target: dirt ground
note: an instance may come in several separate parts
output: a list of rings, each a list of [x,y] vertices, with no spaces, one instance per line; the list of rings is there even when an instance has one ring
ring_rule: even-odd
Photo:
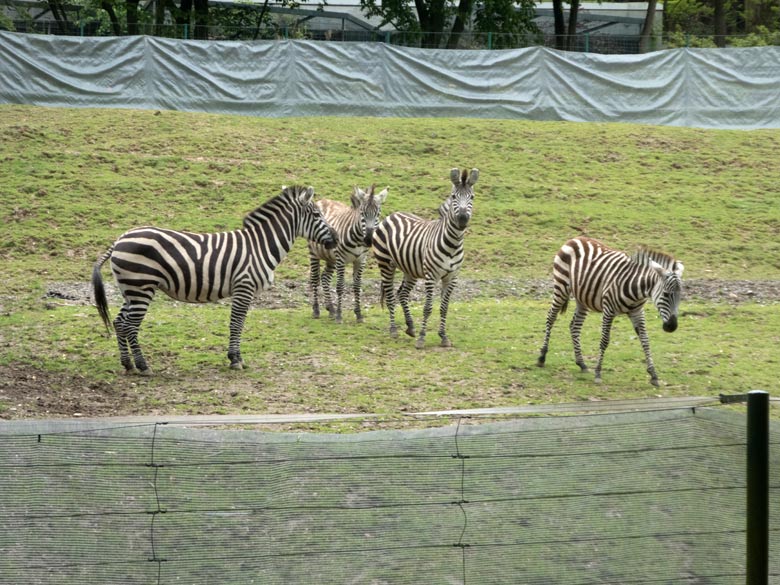
[[[50,372],[27,365],[0,365],[0,404],[6,407],[0,411],[0,419],[79,417],[97,417],[142,414],[155,414],[129,394],[126,383],[112,384],[91,380],[79,375],[66,375]],[[685,299],[734,304],[749,302],[762,304],[780,302],[780,281],[742,281],[692,280],[685,283]],[[500,298],[548,299],[551,295],[551,285],[547,280],[527,281],[473,281],[463,280],[457,285],[455,300],[467,300],[474,297],[488,295]],[[256,303],[266,308],[291,308],[304,306],[307,302],[307,287],[305,281],[282,281],[269,291],[263,291]],[[48,303],[58,304],[91,305],[90,288],[84,283],[61,283],[51,283],[43,300]],[[378,303],[378,283],[369,280],[365,285],[365,303]],[[108,285],[107,292],[115,297],[112,302],[119,303],[117,291]],[[422,286],[415,292],[419,299]]]

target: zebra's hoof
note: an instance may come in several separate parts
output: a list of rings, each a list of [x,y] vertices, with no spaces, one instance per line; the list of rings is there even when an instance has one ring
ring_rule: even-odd
[[[138,374],[145,377],[149,377],[153,375],[151,368],[147,368],[142,370],[138,370]]]
[[[588,371],[588,367],[584,363],[578,362],[577,365],[579,366],[582,373],[587,373]],[[600,380],[600,376],[597,375],[597,376]]]
[[[445,337],[446,338],[442,338],[440,345],[442,347],[446,348],[450,348],[452,347],[452,343],[449,339]]]
[[[230,368],[234,370],[241,370],[245,369],[245,366],[243,362],[234,362],[230,364]]]
[[[405,331],[406,334],[411,337],[415,337],[416,335],[415,331],[413,327],[407,327],[407,329]]]
[[[653,386],[657,387],[659,386],[659,382],[658,378],[652,378],[651,377],[650,382]]]
[[[138,370],[133,367],[128,367],[130,368],[125,368],[122,372],[123,375],[128,376],[138,375]]]
[[[318,311],[313,311],[312,316],[312,318],[317,319],[321,318],[320,317],[320,312]]]
[[[602,378],[599,376],[598,376],[594,378],[594,382],[597,384],[601,384],[602,382]]]
[[[389,332],[391,338],[396,339],[398,338],[398,333],[397,329],[393,328],[391,328]]]
[[[419,338],[421,339],[418,339],[415,345],[416,349],[420,350],[424,348],[425,344],[425,339],[423,338]]]
[[[540,357],[537,361],[536,364],[537,367],[541,367],[540,368],[545,366],[545,359]]]
[[[357,315],[356,318],[356,323],[364,323],[364,317],[361,315]]]

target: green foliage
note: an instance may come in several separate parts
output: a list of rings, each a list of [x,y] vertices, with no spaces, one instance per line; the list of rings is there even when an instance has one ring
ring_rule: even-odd
[[[490,32],[498,33],[494,46],[498,48],[511,48],[523,45],[519,41],[519,37],[526,35],[537,35],[541,32],[534,21],[535,13],[535,0],[484,0],[477,4],[475,11],[475,30],[485,33]]]
[[[735,47],[773,46],[780,45],[780,31],[771,31],[765,26],[759,26],[756,31],[747,35],[730,37],[728,42],[730,46]]]

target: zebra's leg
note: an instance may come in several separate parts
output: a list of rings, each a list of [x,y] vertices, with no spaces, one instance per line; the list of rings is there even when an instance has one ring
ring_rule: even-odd
[[[648,334],[646,328],[644,307],[640,307],[629,313],[630,318],[634,327],[636,333],[640,340],[646,359],[647,371],[650,376],[650,383],[655,386],[659,386],[659,382],[651,354]]]
[[[326,262],[326,265],[322,273],[321,282],[322,282],[323,296],[326,310],[327,310],[331,318],[335,318],[335,308],[332,299],[331,283],[335,265],[330,262]]]
[[[546,319],[545,334],[544,339],[537,362],[537,367],[544,367],[546,360],[546,356],[549,349],[549,343],[553,327],[557,319],[558,314],[565,311],[568,301],[568,296],[555,294]]]
[[[395,322],[395,292],[394,288],[395,264],[389,264],[379,263],[381,281],[380,302],[386,305],[389,313],[390,327],[389,331],[392,338],[398,338],[397,326]]]
[[[405,333],[411,337],[415,337],[415,332],[413,319],[411,314],[409,300],[410,294],[416,283],[417,280],[405,274],[403,280],[398,292],[398,298],[403,310],[405,319],[406,329]]]
[[[361,298],[362,290],[362,274],[366,264],[367,256],[368,255],[364,254],[353,262],[353,288],[354,310],[357,323],[362,323],[364,320],[362,314]]]
[[[320,317],[319,296],[320,274],[320,260],[312,255],[310,255],[310,277],[309,281],[311,304],[312,302],[312,314],[313,318],[317,319]]]
[[[336,305],[334,318],[337,323],[342,323],[342,302],[345,286],[345,260],[340,254],[335,265],[336,277]]]
[[[446,321],[447,317],[449,300],[455,286],[457,276],[453,276],[442,281],[442,292],[440,310],[440,321],[439,334],[442,347],[452,347],[452,345],[446,334]]]
[[[615,316],[609,311],[605,309],[603,313],[602,322],[602,327],[599,356],[595,371],[595,382],[598,383],[602,382],[601,375],[602,366],[604,355],[605,353],[610,341],[610,334],[613,321]]]
[[[127,318],[130,305],[127,301],[121,308],[116,318],[114,319],[113,324],[116,335],[120,356],[120,362],[125,369],[125,373],[130,374],[137,373],[131,356],[129,350],[127,338],[129,326],[128,328]]]
[[[416,345],[417,350],[424,348],[427,325],[429,319],[432,312],[433,302],[433,297],[436,281],[431,278],[426,278],[425,283],[425,300],[423,312],[423,319]]]
[[[134,291],[133,296],[126,296],[126,301],[114,322],[120,351],[120,359],[127,373],[138,373],[148,377],[152,372],[145,359],[138,340],[140,326],[147,312],[150,303],[154,295],[154,291]]]
[[[587,309],[578,303],[570,324],[570,331],[574,350],[575,362],[580,368],[582,372],[587,372],[588,368],[583,359],[580,338],[581,330],[587,314]]]
[[[231,305],[230,328],[228,355],[230,362],[230,369],[242,370],[246,367],[241,356],[240,346],[241,342],[241,337],[246,317],[255,292],[253,287],[249,286],[245,286],[236,290],[233,295]]]

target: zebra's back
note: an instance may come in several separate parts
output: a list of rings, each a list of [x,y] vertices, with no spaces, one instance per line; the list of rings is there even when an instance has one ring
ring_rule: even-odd
[[[200,303],[211,302],[231,296],[233,278],[247,269],[250,262],[250,247],[245,240],[245,235],[241,230],[215,233],[192,233],[153,227],[143,227],[128,231],[116,241],[111,258],[111,266],[120,288],[131,289],[158,288],[174,299],[187,302]]]
[[[410,213],[402,212],[395,212],[386,217],[380,224],[374,234],[374,248],[378,263],[391,263],[397,266],[401,271],[410,276],[417,279],[426,278],[426,269],[430,268],[429,254],[436,252],[430,246],[436,239],[436,235],[441,226],[441,220],[427,220]]]
[[[615,250],[592,238],[578,237],[568,241],[560,248],[554,260],[554,278],[557,295],[567,293],[588,310],[602,312],[606,302],[614,304],[613,309],[622,313],[644,304],[647,297],[646,286],[636,286],[640,283],[636,278],[639,268],[627,253]]]

